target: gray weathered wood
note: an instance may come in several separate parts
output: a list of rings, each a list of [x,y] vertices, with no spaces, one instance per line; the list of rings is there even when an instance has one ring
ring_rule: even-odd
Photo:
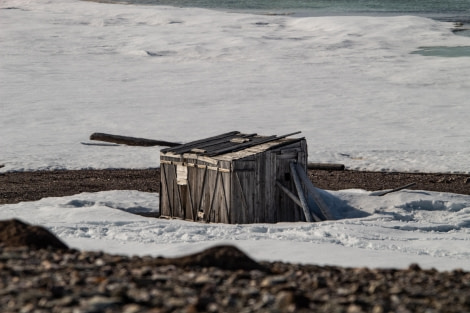
[[[103,133],[94,133],[90,136],[90,140],[109,142],[119,144],[123,144],[133,146],[160,146],[173,147],[180,146],[181,143],[170,142],[161,140],[157,140],[142,138],[131,137],[125,136],[115,135]]]
[[[262,138],[255,138],[247,142],[243,143],[237,145],[219,149],[220,150],[211,151],[211,153],[208,153],[208,156],[214,156],[219,155],[225,153],[233,152],[237,151],[258,145],[260,145],[272,141],[281,139],[301,133],[302,132],[299,131],[291,133],[281,136],[270,136]]]
[[[185,219],[185,209],[182,196],[181,195],[181,187],[178,183],[178,179],[177,168],[175,165],[174,167],[171,167],[174,169],[173,174],[173,176],[176,180],[176,185],[174,185],[174,186],[176,190],[176,194],[179,206],[179,217]]]
[[[206,167],[204,169],[202,181],[199,186],[200,186],[199,199],[197,209],[198,213],[200,212],[204,212],[203,207],[203,198],[205,194],[206,186],[206,179],[208,170],[206,165]]]
[[[224,177],[224,173],[220,172],[221,178],[221,188],[223,196],[224,202],[223,200],[224,207],[223,209],[220,205],[219,208],[219,210],[223,210],[224,211],[223,214],[219,214],[223,216],[224,216],[225,220],[226,223],[230,223],[230,210],[227,199],[227,195]]]
[[[171,184],[168,179],[166,174],[167,170],[165,170],[165,166],[161,167],[161,176],[163,180],[162,185],[166,191],[167,199],[165,199],[165,203],[168,203],[168,211],[165,210],[167,206],[163,205],[160,209],[162,213],[161,214],[165,216],[173,216],[173,207],[170,194],[169,187]],[[162,207],[163,207],[164,212],[163,210],[162,212]],[[162,195],[161,193],[160,196]]]
[[[216,197],[218,189],[219,184],[218,184],[220,172],[217,171],[216,174],[215,182],[213,185],[214,188],[212,194],[211,203],[208,211],[207,222],[210,222],[212,218],[213,210],[215,201],[217,197]]]
[[[294,180],[295,185],[298,195],[300,202],[301,202],[306,221],[309,222],[313,222],[312,216],[303,190],[302,187],[299,176],[298,176],[296,168],[295,163],[290,164],[292,176]],[[315,221],[322,221],[320,220],[316,220],[315,218]]]
[[[299,164],[295,164],[296,169],[299,176],[302,181],[307,189],[308,193],[312,196],[315,202],[319,208],[325,219],[329,220],[333,219],[328,207],[324,202],[320,194],[308,177],[305,171],[301,168]]]
[[[236,145],[231,145],[228,147],[221,148],[217,150],[214,150],[209,153],[208,152],[208,156],[215,156],[226,153],[239,151],[247,148],[262,144],[273,140],[277,140],[276,136],[272,136],[268,137],[260,138],[255,138],[248,142],[243,143]]]
[[[291,199],[300,207],[301,207],[302,209],[303,205],[298,197],[287,188],[285,186],[284,187],[280,181],[276,181],[276,185]]]
[[[252,135],[241,134],[237,132],[231,132],[177,147],[161,150],[160,163],[162,168],[161,189],[161,214],[168,217],[220,223],[267,223],[305,221],[310,217],[310,222],[313,218],[311,212],[306,218],[300,200],[295,202],[276,185],[277,180],[286,188],[296,193],[290,166],[290,162],[297,162],[306,167],[307,159],[305,138],[278,140],[283,137],[272,136],[268,137],[256,136],[256,145],[234,157],[227,158],[218,155],[210,156],[210,152],[222,150],[249,143],[242,138],[252,139]],[[274,138],[280,143],[265,145]],[[230,138],[241,138],[233,142]],[[300,188],[304,189],[301,181]],[[245,149],[250,145],[242,147]],[[316,216],[316,220],[321,220]]]
[[[246,210],[248,210],[248,204],[246,200],[245,194],[243,190],[243,189],[239,176],[237,172],[235,172],[235,180],[236,180],[238,184],[237,185],[240,191],[241,198],[242,200],[243,208]]]
[[[187,189],[190,206],[189,208],[188,208],[191,214],[191,220],[195,221],[196,215],[194,208],[192,192],[191,187],[192,189],[192,185],[189,179],[187,182]],[[189,169],[188,170],[189,172]]]
[[[224,139],[228,137],[232,137],[240,133],[237,131],[233,131],[231,132],[230,132],[219,135],[204,139],[198,140],[188,143],[182,144],[178,147],[173,149],[174,148],[170,148],[162,149],[162,152],[166,152],[170,151],[175,154],[180,154],[185,153],[190,151],[196,147],[201,148],[200,145],[202,143],[208,143],[213,144],[216,142],[223,142]]]

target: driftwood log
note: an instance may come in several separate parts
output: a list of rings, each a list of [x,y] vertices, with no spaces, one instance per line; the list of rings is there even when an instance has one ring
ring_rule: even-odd
[[[416,185],[416,183],[414,182],[403,186],[402,186],[392,189],[389,190],[379,191],[371,193],[371,195],[376,196],[383,196],[387,194],[402,190]]]
[[[90,140],[109,142],[119,144],[123,144],[133,146],[160,146],[173,147],[181,145],[181,143],[170,142],[161,140],[157,140],[141,138],[132,137],[116,135],[109,134],[103,133],[94,133],[90,136]]]
[[[158,146],[173,147],[181,145],[183,143],[168,142],[168,141],[140,138],[125,136],[108,134],[104,133],[94,133],[90,136],[90,140],[108,142],[118,144],[122,144],[132,146]],[[341,164],[327,163],[308,163],[307,168],[310,170],[321,170],[338,171],[342,171],[345,169],[345,165]]]
[[[308,162],[307,167],[309,170],[320,170],[337,171],[341,171],[345,170],[345,166],[344,164],[324,163],[309,163]]]

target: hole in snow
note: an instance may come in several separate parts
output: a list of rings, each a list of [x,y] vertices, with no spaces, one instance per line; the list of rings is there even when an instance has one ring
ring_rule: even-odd
[[[76,208],[85,207],[90,207],[94,205],[95,205],[95,203],[94,201],[80,200],[71,200],[65,204],[65,206],[70,207],[78,207]]]
[[[148,56],[157,57],[161,57],[174,55],[177,53],[174,51],[150,51],[146,50],[145,52],[146,52]]]

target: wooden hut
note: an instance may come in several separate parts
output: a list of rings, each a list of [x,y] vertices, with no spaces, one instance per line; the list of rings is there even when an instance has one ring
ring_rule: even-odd
[[[175,218],[197,221],[224,223],[268,223],[312,220],[306,206],[302,207],[302,194],[298,198],[289,190],[296,190],[296,175],[292,175],[293,166],[305,173],[307,164],[307,147],[305,138],[289,138],[299,132],[282,136],[262,136],[255,134],[245,134],[235,131],[161,150],[160,160],[161,168],[160,201],[160,217]]]

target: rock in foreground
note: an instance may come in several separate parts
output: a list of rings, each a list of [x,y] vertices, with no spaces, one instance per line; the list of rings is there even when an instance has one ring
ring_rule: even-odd
[[[54,235],[46,229],[40,226],[33,226],[16,219],[0,221],[0,245],[7,247],[17,247],[26,246],[32,249],[44,249],[48,248],[68,250],[68,247]]]

